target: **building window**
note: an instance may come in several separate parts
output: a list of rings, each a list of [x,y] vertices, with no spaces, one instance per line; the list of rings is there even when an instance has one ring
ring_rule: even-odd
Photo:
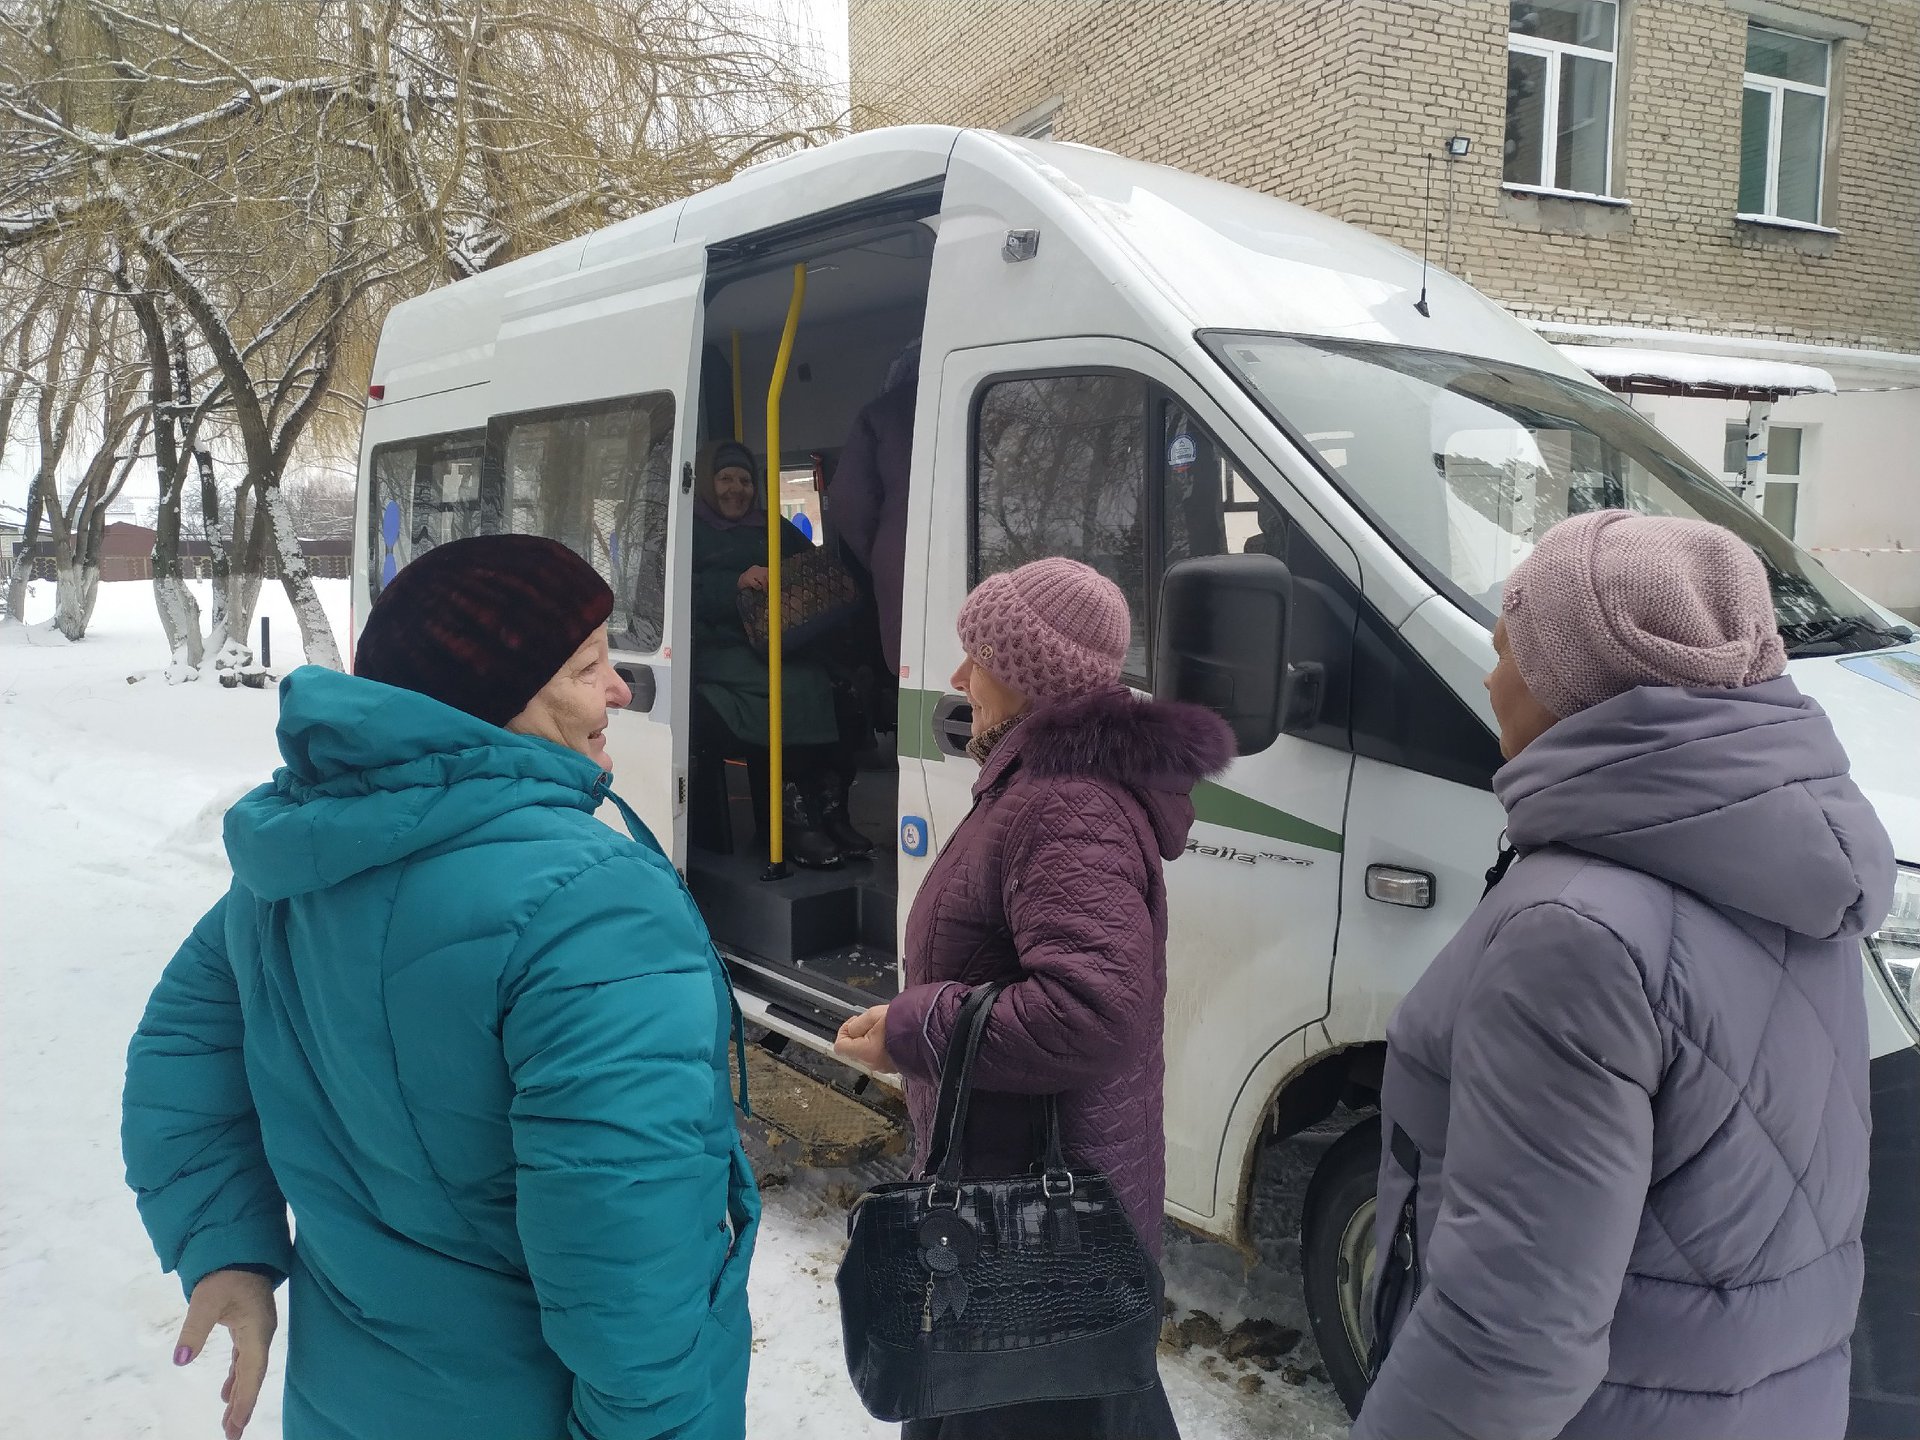
[[[1738,210],[1742,218],[1820,223],[1832,44],[1750,24],[1743,94]]]
[[[1803,433],[1801,427],[1772,425],[1767,428],[1767,449],[1764,456],[1766,474],[1771,478],[1798,478],[1801,472]],[[1747,463],[1747,428],[1745,422],[1729,421],[1725,427],[1723,470],[1728,475],[1745,476]]]
[[[1581,194],[1610,195],[1612,135],[1618,16],[1616,0],[1510,0],[1507,113],[1503,179],[1510,185]]]
[[[559,539],[593,565],[613,590],[617,601],[608,623],[613,647],[651,653],[662,645],[675,406],[671,394],[657,393],[495,420],[493,444],[505,485],[510,531]]]
[[[1147,382],[1138,375],[1095,373],[1008,379],[987,386],[978,405],[975,433],[972,582],[1044,557],[1065,556],[1082,561],[1114,581],[1127,597],[1134,627],[1125,671],[1142,682],[1147,674],[1149,463],[1147,443],[1149,400]]]
[[[1746,441],[1747,429],[1744,422],[1726,422],[1722,472],[1729,476],[1744,476],[1746,472]]]
[[[1025,111],[1007,124],[1004,132],[1022,139],[1054,140],[1059,116],[1064,104],[1064,97],[1053,97]]]

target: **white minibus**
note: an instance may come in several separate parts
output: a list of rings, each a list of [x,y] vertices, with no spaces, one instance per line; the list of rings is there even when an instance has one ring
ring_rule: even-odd
[[[1894,617],[1849,590],[1607,390],[1491,300],[1370,234],[1267,196],[1087,148],[944,127],[874,131],[756,166],[721,186],[396,306],[379,340],[362,446],[353,597],[358,621],[399,566],[436,543],[488,530],[540,531],[578,548],[615,587],[614,645],[636,698],[609,729],[619,786],[687,875],[756,1028],[825,1056],[838,1023],[898,987],[897,941],[917,885],[972,799],[965,701],[947,691],[962,596],[981,576],[1045,554],[1082,558],[1123,587],[1136,619],[1127,677],[1139,690],[1228,697],[1242,752],[1226,776],[1198,792],[1194,844],[1171,867],[1166,1099],[1167,1214],[1194,1230],[1248,1247],[1248,1195],[1261,1151],[1340,1116],[1353,1128],[1323,1151],[1306,1196],[1302,1241],[1308,1305],[1328,1368],[1350,1405],[1364,1392],[1382,1036],[1394,1005],[1478,901],[1503,825],[1489,782],[1499,760],[1482,682],[1504,578],[1556,518],[1602,505],[1708,518],[1741,534],[1766,562],[1796,682],[1828,710],[1903,859],[1897,914],[1861,954],[1875,1052],[1868,1292],[1855,1340],[1856,1433],[1920,1432],[1920,1074],[1914,976],[1920,945],[1920,647]],[[886,827],[874,860],[768,880],[743,844],[690,844],[689,809],[738,800],[689,792],[691,775],[720,742],[696,723],[691,577],[696,455],[736,433],[775,476],[828,476],[857,417],[913,342],[919,346],[905,529],[898,674],[874,677],[893,751],[854,781],[855,814]],[[1287,610],[1285,633],[1213,623],[1207,656],[1182,655],[1165,628],[1164,596],[1231,620],[1237,557],[1248,554]],[[769,395],[778,398],[778,454],[766,455]]]

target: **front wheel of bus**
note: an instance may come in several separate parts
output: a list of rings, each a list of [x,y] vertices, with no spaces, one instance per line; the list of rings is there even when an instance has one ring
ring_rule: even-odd
[[[1302,1224],[1302,1264],[1305,1301],[1314,1335],[1329,1376],[1350,1413],[1357,1416],[1368,1386],[1367,1357],[1373,1338],[1372,1307],[1376,1247],[1374,1236],[1375,1197],[1380,1154],[1379,1121],[1376,1115],[1355,1126],[1325,1152],[1307,1189]]]

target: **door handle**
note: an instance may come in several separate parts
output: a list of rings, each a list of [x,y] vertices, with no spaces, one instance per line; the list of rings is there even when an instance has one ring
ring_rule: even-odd
[[[657,692],[657,685],[652,667],[644,664],[616,664],[615,671],[629,687],[631,692],[630,700],[625,708],[640,713],[649,713],[653,707]]]
[[[949,694],[942,696],[937,703],[931,719],[931,724],[936,746],[942,753],[958,757],[966,755],[968,745],[972,737],[972,711],[970,702],[965,696]]]

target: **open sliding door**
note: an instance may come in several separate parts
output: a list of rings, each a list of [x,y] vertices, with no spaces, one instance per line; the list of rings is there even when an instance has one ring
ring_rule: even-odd
[[[609,624],[614,660],[634,692],[629,711],[613,716],[607,733],[617,787],[678,862],[685,854],[690,567],[693,456],[705,247],[695,244],[651,249],[639,256],[589,265],[509,296],[496,343],[497,393],[488,439],[490,469],[504,481],[503,529],[558,538],[589,560],[613,588],[617,600]]]

